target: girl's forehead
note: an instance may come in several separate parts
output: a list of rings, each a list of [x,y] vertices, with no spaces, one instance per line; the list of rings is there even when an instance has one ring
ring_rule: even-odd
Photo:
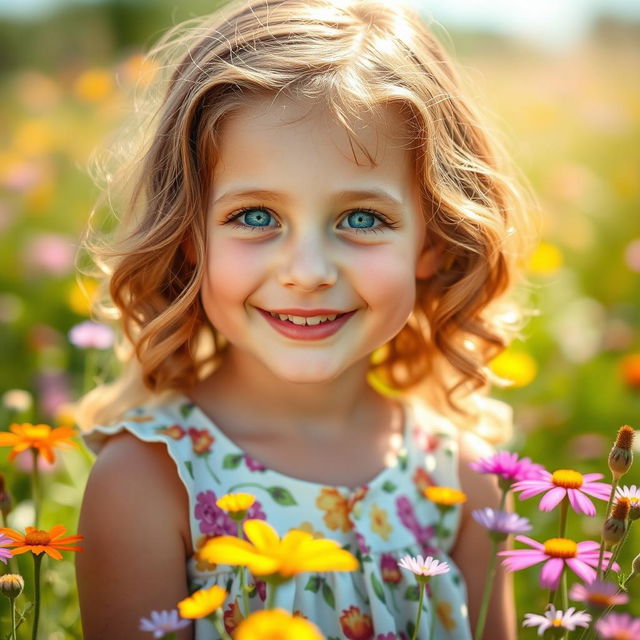
[[[237,144],[240,138],[255,145],[272,141],[279,141],[283,144],[304,136],[310,148],[317,150],[333,145],[342,154],[358,164],[370,165],[367,155],[376,162],[390,153],[403,156],[410,146],[410,139],[405,121],[399,108],[391,105],[380,106],[377,111],[345,117],[348,127],[327,107],[305,98],[293,98],[280,94],[276,97],[264,96],[251,98],[243,106],[227,117],[220,130],[221,152],[228,145]]]

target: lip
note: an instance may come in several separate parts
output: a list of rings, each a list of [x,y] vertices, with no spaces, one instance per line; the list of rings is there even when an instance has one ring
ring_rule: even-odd
[[[356,310],[344,313],[332,321],[327,321],[315,326],[298,325],[272,317],[269,312],[256,307],[256,308],[266,320],[277,332],[286,337],[295,340],[320,340],[332,336],[343,327],[356,312]],[[286,310],[286,315],[297,315],[305,317],[310,317],[314,315],[328,315],[339,314],[340,312],[327,313],[326,310],[314,310],[312,313],[307,309],[304,316],[299,310]],[[285,311],[275,311],[272,313],[281,313],[285,316]]]

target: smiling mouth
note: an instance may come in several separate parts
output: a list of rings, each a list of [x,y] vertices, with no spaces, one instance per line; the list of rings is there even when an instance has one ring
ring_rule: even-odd
[[[280,314],[268,311],[264,311],[275,319],[288,322],[298,326],[316,326],[327,322],[331,322],[345,315],[344,313],[329,315],[321,315],[306,317],[301,316]]]

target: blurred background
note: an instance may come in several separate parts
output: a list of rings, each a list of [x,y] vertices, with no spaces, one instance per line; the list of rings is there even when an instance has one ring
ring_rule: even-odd
[[[545,0],[536,3],[512,0],[413,0],[460,62],[470,90],[492,115],[515,160],[533,186],[543,215],[542,240],[528,266],[531,299],[538,310],[517,342],[492,364],[495,371],[515,384],[494,394],[514,407],[516,431],[509,446],[550,468],[607,473],[606,457],[619,425],[640,426],[640,89],[640,4],[634,0]],[[76,277],[73,254],[98,192],[86,172],[91,152],[128,113],[134,88],[147,82],[153,73],[141,55],[169,25],[215,9],[216,1],[114,0],[67,3],[60,0],[0,0],[0,327],[2,430],[13,420],[60,424],[68,422],[64,406],[86,388],[85,371],[89,355],[105,376],[110,366],[107,352],[88,353],[69,344],[68,329],[87,318],[94,282]],[[75,534],[78,510],[92,456],[80,450],[65,452],[47,472],[42,526],[63,523]],[[81,637],[72,559],[45,564],[43,637],[53,640]],[[14,498],[8,525],[21,529],[32,521],[27,462],[9,465],[6,450],[0,450],[0,469]],[[537,568],[516,574],[519,620],[526,611],[541,611],[547,598],[537,586]],[[557,513],[539,514],[535,500],[515,505],[537,523],[533,537],[543,540],[557,534]],[[569,535],[577,539],[598,538],[601,519],[569,518]],[[640,549],[640,534],[636,530],[622,559],[625,566]],[[631,584],[635,600],[629,610],[640,616],[640,584]],[[640,485],[639,463],[624,482]],[[5,629],[8,608],[0,601],[0,628]],[[16,406],[13,388],[30,392]],[[30,567],[22,555],[20,569],[28,580]]]

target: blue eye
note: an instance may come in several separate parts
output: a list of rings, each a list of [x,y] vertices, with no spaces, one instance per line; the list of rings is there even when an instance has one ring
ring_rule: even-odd
[[[247,226],[262,227],[270,226],[270,222],[272,218],[271,214],[263,209],[256,208],[254,209],[248,209],[244,211],[240,217],[244,217],[244,221]]]
[[[359,229],[371,228],[375,225],[377,218],[370,212],[362,210],[358,210],[348,215],[346,219],[352,228]]]

